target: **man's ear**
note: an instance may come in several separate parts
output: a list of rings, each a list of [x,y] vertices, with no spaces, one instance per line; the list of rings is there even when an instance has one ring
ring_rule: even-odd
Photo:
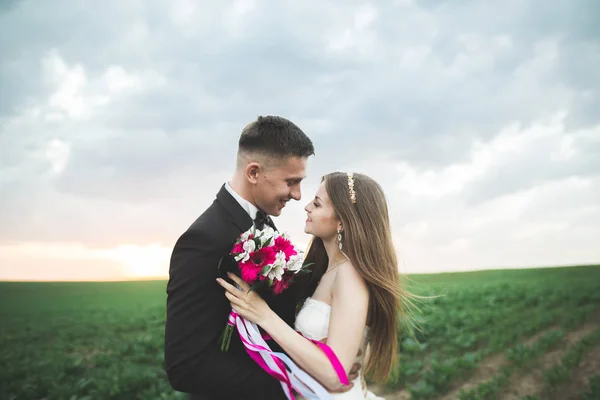
[[[257,184],[258,182],[259,175],[262,169],[262,167],[260,163],[256,162],[251,162],[246,166],[245,173],[246,179],[252,184]]]

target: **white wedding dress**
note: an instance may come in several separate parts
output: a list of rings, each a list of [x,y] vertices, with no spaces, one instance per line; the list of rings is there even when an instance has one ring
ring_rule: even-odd
[[[321,301],[308,297],[297,316],[294,328],[307,338],[315,340],[322,340],[328,336],[330,313],[331,307],[327,304]],[[367,390],[366,387],[362,388],[362,370],[359,370],[359,375],[356,379],[352,381],[354,385],[348,392],[342,393],[335,393],[331,396],[336,400],[385,400],[375,395]],[[361,345],[362,355],[357,358],[357,362],[362,364],[369,337],[369,328],[365,327],[362,344]]]

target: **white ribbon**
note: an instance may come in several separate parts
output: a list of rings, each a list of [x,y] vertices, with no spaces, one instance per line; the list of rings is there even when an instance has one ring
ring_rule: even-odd
[[[246,320],[242,317],[238,315],[235,319],[237,330],[240,335],[242,342],[247,350],[258,354],[262,359],[267,368],[272,369],[269,373],[274,372],[283,377],[287,376],[293,389],[307,400],[332,400],[332,396],[322,385],[301,369],[285,354],[272,351],[261,335],[257,325]],[[295,400],[294,394],[291,391],[287,382],[280,381],[284,392],[289,400]],[[275,360],[281,360],[284,365],[280,366]],[[261,365],[264,370],[265,366]]]

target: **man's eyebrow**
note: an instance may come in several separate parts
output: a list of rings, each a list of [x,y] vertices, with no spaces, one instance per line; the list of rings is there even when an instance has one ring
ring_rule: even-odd
[[[289,182],[293,182],[295,183],[300,182],[305,178],[290,178],[286,180]]]

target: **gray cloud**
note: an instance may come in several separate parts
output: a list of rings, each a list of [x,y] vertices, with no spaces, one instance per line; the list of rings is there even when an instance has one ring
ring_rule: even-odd
[[[63,2],[33,4],[25,1],[3,2],[0,15],[0,242],[37,241],[77,241],[93,246],[160,241],[168,244],[210,201],[233,167],[236,140],[243,125],[260,114],[279,114],[291,118],[314,139],[317,155],[311,162],[305,195],[309,196],[319,175],[337,169],[359,169],[375,176],[388,190],[398,227],[448,214],[450,207],[477,207],[535,187],[574,178],[592,179],[600,173],[598,133],[600,100],[600,11],[595,1],[507,1],[500,6],[482,2],[392,1],[381,3],[348,2],[335,6],[312,2],[295,3],[241,1],[202,6],[191,1],[113,2],[103,4]],[[516,122],[523,130],[563,112],[562,131],[536,141],[520,155],[498,151],[483,172],[466,177],[452,171],[471,162],[478,143],[492,146],[499,133]],[[289,225],[302,216],[300,203],[280,220]],[[553,156],[563,145],[576,153],[561,160]],[[408,185],[407,171],[415,174],[419,182]],[[432,243],[451,239],[445,230]],[[426,191],[442,190],[432,198]],[[465,211],[464,219],[475,216]]]

